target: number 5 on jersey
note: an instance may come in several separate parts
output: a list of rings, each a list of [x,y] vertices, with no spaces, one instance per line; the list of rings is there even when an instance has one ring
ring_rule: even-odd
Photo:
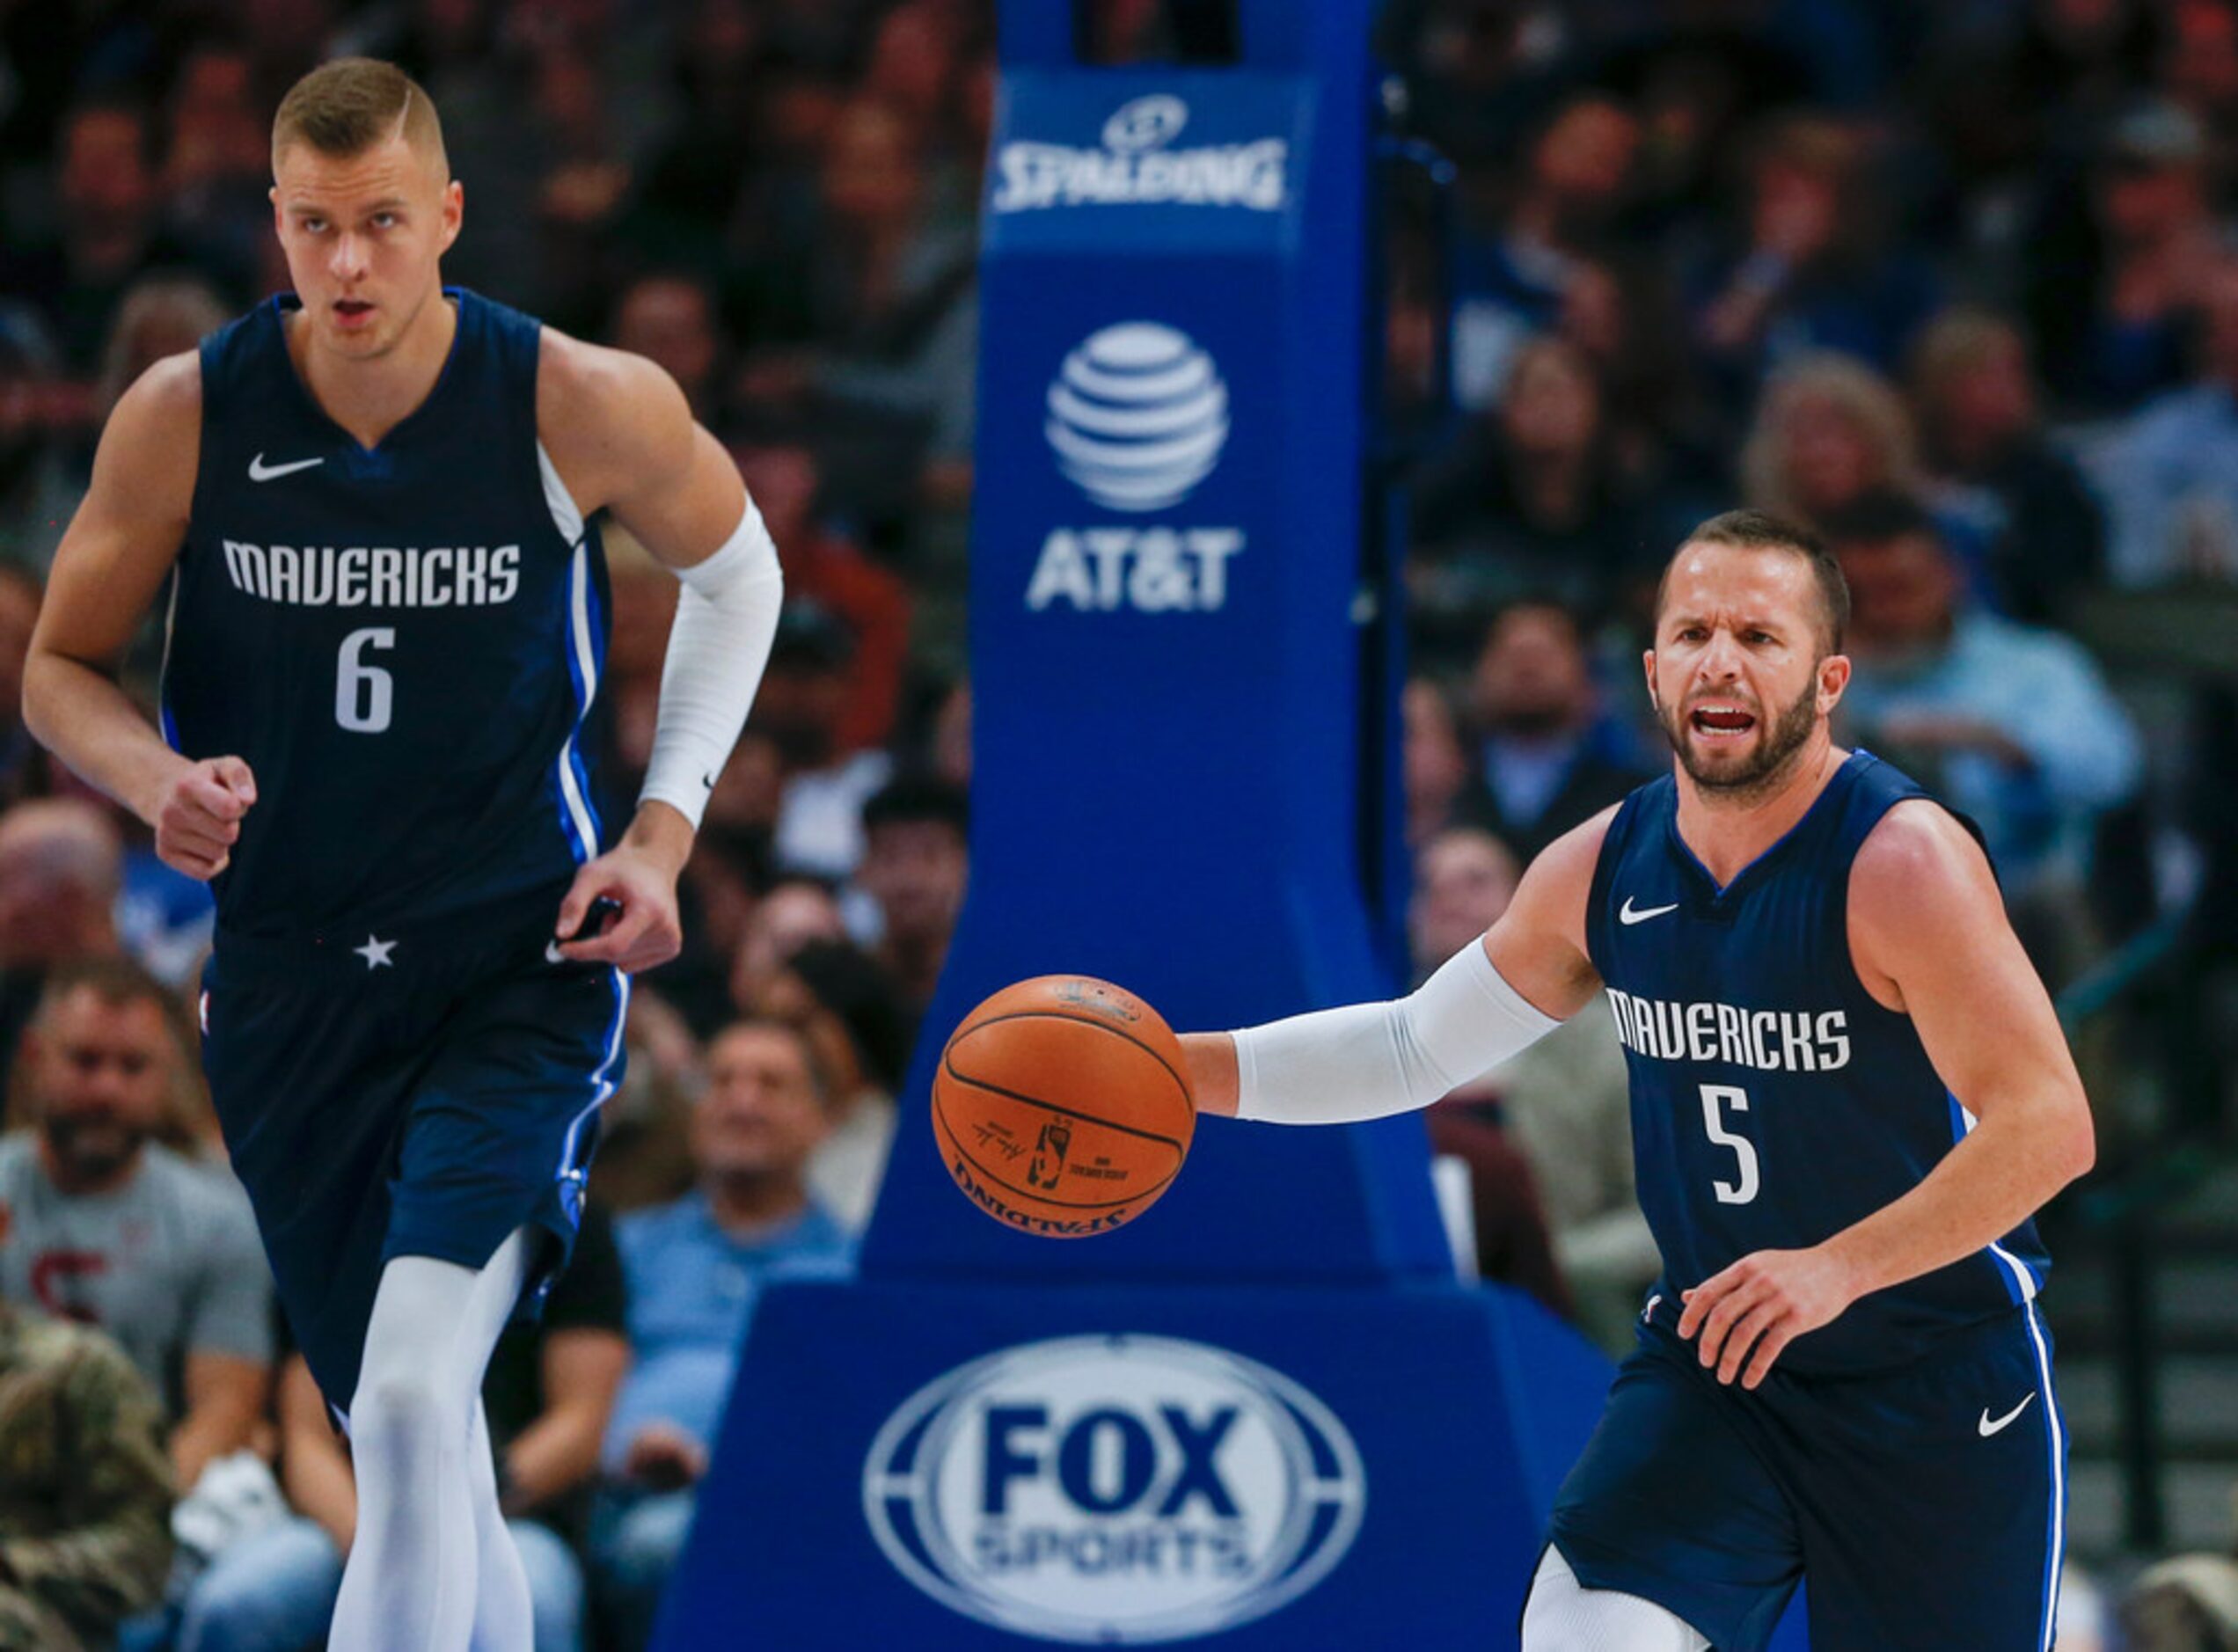
[[[381,733],[390,727],[392,706],[392,676],[385,669],[362,662],[367,649],[390,650],[396,645],[393,627],[364,627],[349,633],[341,642],[338,658],[334,714],[340,727],[352,732]]]
[[[1739,1086],[1704,1084],[1700,1086],[1707,1136],[1713,1144],[1732,1149],[1737,1160],[1737,1183],[1715,1180],[1712,1188],[1719,1202],[1742,1204],[1754,1201],[1760,1188],[1759,1160],[1752,1143],[1747,1137],[1725,1128],[1722,1109],[1729,1104],[1737,1114],[1748,1111],[1750,1103],[1744,1092]]]

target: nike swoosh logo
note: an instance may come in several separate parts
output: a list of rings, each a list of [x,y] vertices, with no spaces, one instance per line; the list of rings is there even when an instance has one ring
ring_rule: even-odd
[[[1627,896],[1619,914],[1620,923],[1626,925],[1633,925],[1676,910],[1678,903],[1674,903],[1645,910],[1635,910],[1631,897]]]
[[[281,464],[266,465],[260,451],[252,461],[248,470],[249,478],[253,481],[263,482],[324,464],[323,456]]]
[[[560,943],[555,940],[548,941],[545,949],[545,956],[547,962],[557,965],[571,961],[560,951]]]
[[[1993,1422],[1985,1406],[1978,1422],[1978,1430],[1981,1437],[1989,1437],[2000,1432],[2019,1417],[2036,1396],[2032,1391],[2017,1405],[2002,1417]]]

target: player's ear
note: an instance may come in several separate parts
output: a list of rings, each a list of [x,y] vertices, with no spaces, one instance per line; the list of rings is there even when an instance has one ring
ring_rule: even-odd
[[[447,252],[455,241],[463,226],[463,184],[454,178],[446,185],[443,194],[442,215],[442,241],[439,252]]]
[[[1657,686],[1657,652],[1651,647],[1642,653],[1642,663],[1647,689],[1651,707],[1659,711],[1660,705]]]
[[[1817,701],[1817,711],[1822,715],[1830,714],[1842,697],[1853,673],[1853,662],[1845,654],[1832,654],[1818,663]]]

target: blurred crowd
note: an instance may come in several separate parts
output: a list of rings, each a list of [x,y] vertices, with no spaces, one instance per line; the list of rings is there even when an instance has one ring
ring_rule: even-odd
[[[138,371],[284,283],[267,206],[269,116],[282,90],[324,55],[355,50],[401,62],[436,98],[467,213],[446,277],[662,363],[738,461],[784,554],[789,599],[765,683],[684,876],[687,950],[633,998],[628,1084],[609,1106],[583,1245],[543,1321],[502,1347],[485,1400],[545,1648],[642,1646],[718,1432],[739,1335],[765,1282],[845,1271],[876,1194],[903,1078],[968,879],[971,704],[961,638],[977,328],[974,235],[996,76],[988,0],[0,0],[0,1646],[297,1649],[318,1638],[355,1518],[348,1457],[273,1310],[254,1232],[199,1085],[191,992],[210,928],[207,892],[160,865],[142,827],[48,763],[21,727],[22,654],[106,411]],[[1742,502],[1803,518],[1831,542],[1854,588],[1856,676],[1837,734],[1898,761],[1982,823],[2025,940],[2055,988],[2088,978],[2121,941],[2172,924],[2197,980],[2231,976],[2238,889],[2238,0],[1390,0],[1379,28],[1397,121],[1458,164],[1450,235],[1426,212],[1393,214],[1386,410],[1408,453],[1413,672],[1404,704],[1414,966],[1425,973],[1499,916],[1531,854],[1667,764],[1637,677],[1656,572],[1693,521]],[[1656,1259],[1633,1194],[1622,1062],[1602,1007],[1431,1113],[1437,1151],[1467,1166],[1463,1266],[1519,1285],[1618,1346]],[[615,797],[631,798],[649,749],[675,581],[612,534],[612,643],[602,717]],[[1209,0],[1084,3],[1084,40],[1110,60],[1229,41]],[[2198,1568],[2150,1579],[2154,1599],[2212,1583]],[[131,673],[150,693],[161,640],[151,628]]]

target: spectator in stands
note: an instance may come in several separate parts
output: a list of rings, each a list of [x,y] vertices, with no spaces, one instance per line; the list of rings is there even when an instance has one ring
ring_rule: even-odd
[[[911,605],[908,586],[896,573],[867,557],[859,545],[828,526],[820,515],[823,479],[814,451],[803,442],[782,442],[736,447],[733,456],[775,542],[783,548],[787,596],[813,603],[846,627],[853,640],[846,705],[839,712],[834,738],[842,750],[865,750],[886,745],[893,731],[899,706],[911,625]]]
[[[850,941],[811,939],[793,950],[762,990],[750,1012],[797,1027],[807,1037],[828,1080],[827,1131],[808,1163],[808,1181],[814,1195],[851,1232],[860,1232],[870,1218],[897,1123],[895,1100],[909,1065],[911,1020],[883,969]]]
[[[248,301],[271,234],[271,208],[267,193],[272,181],[269,110],[258,103],[252,84],[254,69],[247,50],[222,39],[190,49],[179,64],[166,106],[167,127],[159,186],[172,231],[191,252],[195,266],[223,282],[234,303]]]
[[[1526,148],[1527,158],[1511,201],[1488,235],[1463,241],[1454,277],[1452,390],[1462,406],[1477,410],[1492,406],[1510,381],[1517,356],[1527,338],[1554,328],[1583,261],[1599,251],[1626,199],[1640,143],[1637,120],[1624,104],[1603,92],[1580,93],[1555,111]]]
[[[0,304],[0,563],[42,577],[77,503],[79,491],[68,476],[57,430],[56,357],[47,327],[29,308],[14,303]]]
[[[42,600],[42,589],[36,577],[17,566],[0,559],[0,811],[30,797],[44,778],[43,750],[32,738],[22,716],[22,687],[28,647]]]
[[[2056,392],[2076,409],[2098,413],[2125,412],[2182,381],[2186,320],[2216,260],[2217,238],[2205,135],[2194,117],[2170,103],[2135,106],[2111,124],[2091,179],[2088,286],[2078,293],[2073,273],[2045,262],[2035,267],[2039,288],[2030,311]]]
[[[1576,617],[1558,603],[1526,598],[1506,608],[1488,628],[1471,680],[1468,702],[1476,756],[1468,784],[1453,808],[1456,819],[1481,826],[1508,843],[1526,862],[1560,835],[1622,796],[1648,776],[1629,742],[1604,713]]]
[[[631,1213],[617,1224],[628,1291],[630,1342],[635,1360],[610,1422],[603,1456],[611,1487],[594,1517],[589,1553],[594,1577],[625,1652],[645,1646],[662,1590],[679,1555],[729,1393],[740,1344],[760,1290],[776,1280],[841,1277],[852,1269],[853,1241],[814,1197],[807,1181],[808,1160],[827,1130],[825,1085],[805,1035],[783,1023],[746,1020],[724,1030],[708,1050],[708,1085],[691,1122],[698,1187],[675,1204]]]
[[[2129,1652],[2238,1652],[2238,1563],[2220,1554],[2194,1553],[2176,1556],[2147,1568],[2134,1582],[2121,1607],[2122,1646]]]
[[[1961,576],[1932,521],[1912,500],[1885,493],[1869,495],[1827,522],[1824,530],[1850,585],[1853,607],[1847,648],[1858,666],[1841,707],[1851,737],[1898,764],[1980,825],[2014,910],[2015,926],[2047,974],[2059,979],[2075,961],[2066,912],[2084,882],[2091,830],[2098,816],[2132,796],[2139,783],[2142,756],[2136,732],[2087,653],[2066,636],[2006,620],[1961,602]]]
[[[1582,1328],[1613,1353],[1628,1349],[1643,1291],[1660,1270],[1659,1256],[1635,1193],[1627,1072],[1605,995],[1598,995],[1577,1017],[1493,1073],[1445,1099],[1429,1116],[1434,1144],[1460,1140],[1460,1125],[1494,1131],[1520,1154],[1554,1261]],[[1507,910],[1521,869],[1505,844],[1479,828],[1459,827],[1438,833],[1418,853],[1408,921],[1415,969],[1423,977],[1483,933]],[[1511,1174],[1479,1186],[1480,1245],[1487,1227],[1486,1197],[1518,1204]],[[1503,1218],[1510,1226],[1522,1218],[1512,1211]]]
[[[144,371],[163,357],[194,349],[202,338],[224,325],[230,315],[207,283],[190,275],[168,274],[146,276],[133,284],[121,299],[105,352],[95,399],[104,414]],[[268,222],[260,226],[268,233]]]
[[[80,961],[116,957],[121,951],[113,913],[121,884],[123,844],[111,815],[81,797],[29,800],[0,815],[0,1072],[4,1072],[52,971]]]
[[[515,1321],[498,1341],[483,1383],[483,1416],[494,1446],[501,1506],[528,1579],[536,1652],[580,1652],[585,1644],[587,1589],[575,1547],[583,1535],[605,1429],[628,1360],[622,1268],[610,1220],[594,1207],[584,1211],[571,1264],[552,1286],[539,1319]],[[347,1439],[337,1433],[302,1355],[290,1351],[281,1368],[278,1408],[281,1473],[292,1516],[228,1546],[189,1591],[177,1634],[176,1652],[293,1652],[318,1641],[330,1620],[356,1522],[356,1494]]]
[[[1935,283],[1920,259],[1884,247],[1883,195],[1869,187],[1867,152],[1857,130],[1817,113],[1785,118],[1766,135],[1752,162],[1741,245],[1700,281],[1695,329],[1698,343],[1733,404],[1741,405],[1766,367],[1780,367],[1805,351],[1840,352],[1885,371],[1895,368],[1913,333],[1935,308]]]
[[[862,855],[861,806],[892,777],[892,759],[882,750],[850,749],[840,743],[840,731],[852,696],[848,669],[855,653],[853,640],[837,619],[815,603],[787,602],[754,707],[751,727],[773,741],[784,771],[783,793],[772,847],[779,869],[841,881],[852,874]]]
[[[1557,594],[1573,607],[1596,611],[1609,608],[1621,576],[1644,558],[1644,532],[1636,499],[1616,466],[1604,384],[1583,351],[1558,337],[1535,338],[1519,346],[1497,413],[1474,423],[1452,454],[1429,467],[1416,485],[1413,525],[1416,542],[1413,578],[1417,596],[1440,610],[1461,609],[1476,615],[1526,591]]]
[[[2058,619],[2099,580],[2104,568],[2104,513],[2073,462],[2050,444],[2044,431],[2025,338],[2015,325],[1989,311],[1959,307],[1943,313],[1923,333],[1912,357],[1911,390],[1933,493],[1942,514],[1965,520],[1986,551],[1986,576],[2000,612],[2039,625]]]
[[[31,1129],[0,1137],[0,1208],[9,1211],[8,1232],[0,1243],[0,1296],[110,1331],[164,1399],[172,1460],[181,1492],[191,1491],[207,1466],[248,1445],[267,1398],[272,1355],[270,1277],[245,1197],[222,1167],[190,1162],[153,1141],[172,1104],[174,1073],[190,1056],[180,1046],[162,987],[134,965],[109,960],[60,969],[49,981],[26,1037],[24,1085]]]
[[[2118,586],[2146,588],[2202,580],[2238,586],[2238,257],[2220,259],[2202,288],[2200,368],[2191,386],[2153,402],[2104,442],[2095,456],[2092,471],[2108,502],[2110,523],[2110,574]]]
[[[1840,355],[1819,354],[1791,361],[1766,383],[1741,457],[1744,495],[1751,506],[1791,519],[1816,523],[1863,495],[1882,489],[1914,493],[1920,485],[1915,432],[1902,398],[1889,381],[1862,363]]]
[[[640,354],[658,363],[677,382],[699,423],[718,433],[726,428],[728,351],[711,287],[699,277],[680,270],[641,274],[621,291],[608,333],[614,347]],[[790,543],[779,536],[779,542],[790,552]]]
[[[867,95],[849,101],[832,123],[818,173],[821,221],[800,247],[782,250],[796,262],[790,277],[814,344],[764,355],[750,364],[739,385],[745,398],[786,413],[813,431],[821,464],[859,513],[883,525],[884,539],[922,502],[956,503],[968,490],[977,357],[976,250],[969,229],[939,223],[921,133],[902,111]],[[935,494],[925,493],[933,478],[942,479]]]
[[[52,325],[66,369],[83,378],[96,372],[116,308],[131,282],[155,267],[184,261],[183,251],[160,230],[149,114],[129,101],[104,98],[82,101],[65,116],[60,135],[55,187],[59,216],[56,238],[47,245],[10,248],[15,267],[8,286],[39,304]]]
[[[1409,846],[1417,849],[1434,834],[1451,823],[1455,803],[1468,783],[1470,764],[1462,742],[1454,708],[1444,691],[1428,678],[1415,677],[1402,690],[1402,781],[1406,807],[1406,835]]]
[[[151,1384],[108,1336],[0,1298],[0,1646],[19,1652],[87,1652],[109,1644],[122,1620],[157,1599],[172,1561],[172,1467],[162,1447],[162,1414]],[[0,1255],[9,1241],[0,1224]]]
[[[932,1000],[964,896],[969,861],[968,800],[963,793],[939,780],[903,778],[889,784],[863,806],[865,851],[858,881],[878,905],[881,924],[875,954],[894,982],[909,1016],[911,1032]]]
[[[747,918],[730,976],[731,1014],[751,1014],[779,972],[800,948],[812,941],[838,941],[847,939],[848,930],[840,907],[829,885],[809,877],[781,877],[757,900]]]

